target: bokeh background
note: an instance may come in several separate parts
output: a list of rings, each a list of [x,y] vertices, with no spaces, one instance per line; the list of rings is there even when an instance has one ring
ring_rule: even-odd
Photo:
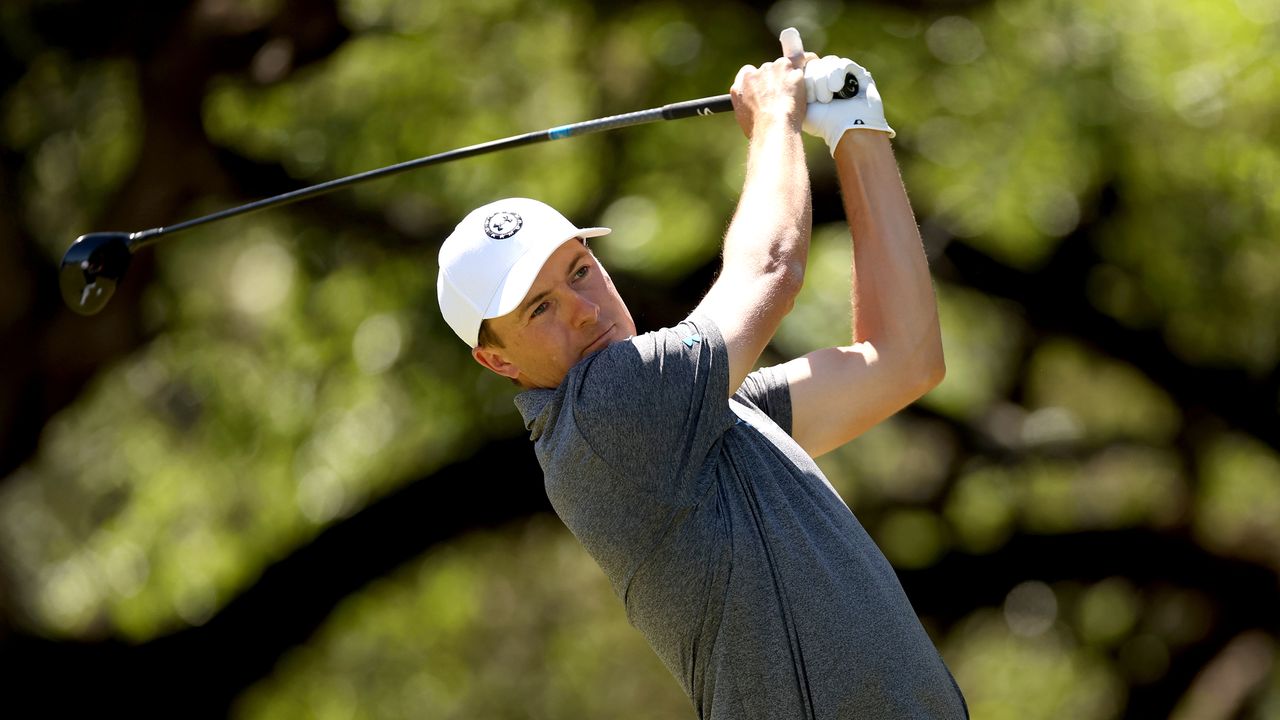
[[[508,194],[541,197],[579,222],[616,228],[598,247],[644,330],[679,320],[707,287],[743,175],[744,144],[732,117],[692,118],[461,161],[196,230],[140,254],[106,312],[90,319],[71,315],[57,296],[56,265],[79,233],[154,227],[314,182],[497,137],[726,91],[739,65],[775,57],[777,30],[795,24],[811,49],[851,55],[876,73],[935,275],[950,374],[928,397],[821,463],[889,558],[979,718],[1280,718],[1280,121],[1280,5],[1272,0],[914,0],[902,3],[459,0],[204,0],[185,2],[13,0],[0,5],[0,678],[0,715],[49,717],[79,707],[128,716],[275,718],[693,718],[693,709],[632,627],[599,571],[551,513],[507,383],[483,375],[436,313],[433,287],[438,243],[470,207]],[[826,149],[808,139],[815,200],[814,248],[805,294],[765,358],[770,363],[847,337],[848,238]]]

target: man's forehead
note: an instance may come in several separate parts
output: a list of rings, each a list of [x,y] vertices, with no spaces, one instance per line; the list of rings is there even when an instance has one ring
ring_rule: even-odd
[[[562,245],[545,261],[526,294],[516,309],[504,316],[489,320],[498,322],[509,321],[516,322],[527,308],[535,301],[546,295],[557,283],[574,270],[582,258],[590,256],[590,252],[580,238],[573,238]]]
[[[558,281],[564,275],[571,272],[579,259],[590,254],[581,239],[575,238],[566,242],[554,252],[544,263],[525,298],[527,300],[539,291],[541,285]]]

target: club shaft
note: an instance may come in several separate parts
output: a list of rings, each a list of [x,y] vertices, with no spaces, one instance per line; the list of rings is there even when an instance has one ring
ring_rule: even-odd
[[[201,225],[271,207],[279,206],[319,196],[348,186],[423,167],[525,145],[606,131],[639,124],[733,111],[730,96],[726,94],[670,104],[660,107],[585,121],[522,134],[452,150],[328,181],[170,225],[131,233],[127,243],[131,252],[156,242],[160,237]]]

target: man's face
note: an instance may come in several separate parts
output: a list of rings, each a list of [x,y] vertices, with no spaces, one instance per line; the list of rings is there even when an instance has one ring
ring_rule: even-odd
[[[515,379],[524,388],[552,388],[557,387],[575,363],[611,343],[631,337],[636,331],[631,315],[606,272],[580,240],[572,239],[559,247],[546,262],[520,305],[511,313],[488,321],[490,328],[501,341],[502,346],[483,346],[473,349],[473,357],[484,366],[501,375]]]

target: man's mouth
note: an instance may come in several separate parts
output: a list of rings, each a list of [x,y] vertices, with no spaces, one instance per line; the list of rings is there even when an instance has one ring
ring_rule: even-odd
[[[582,358],[602,349],[607,346],[609,337],[616,326],[612,324],[585,348],[582,353]]]

